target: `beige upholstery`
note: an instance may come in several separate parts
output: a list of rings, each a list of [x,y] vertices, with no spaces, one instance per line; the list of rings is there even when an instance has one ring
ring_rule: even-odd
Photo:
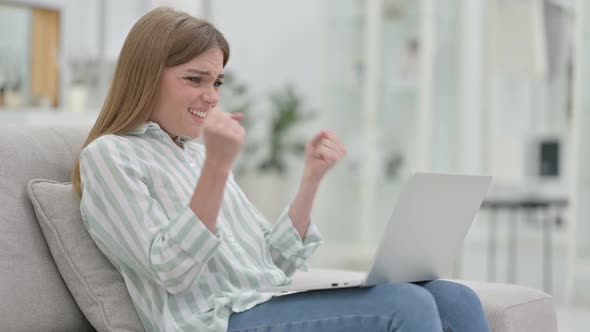
[[[0,298],[0,331],[22,332],[41,331],[89,331],[93,330],[72,297],[61,276],[51,255],[27,194],[27,183],[33,178],[43,178],[62,182],[69,181],[71,169],[80,147],[89,129],[84,127],[16,127],[3,125],[0,129],[0,216]],[[510,285],[463,282],[475,290],[482,300],[494,332],[510,332],[521,331],[550,332],[557,331],[554,307],[550,296],[536,290]]]
[[[482,301],[493,332],[516,332],[520,331],[553,332],[557,331],[557,324],[555,308],[553,302],[552,297],[541,291],[514,285],[465,281],[457,281],[471,287],[479,296]]]

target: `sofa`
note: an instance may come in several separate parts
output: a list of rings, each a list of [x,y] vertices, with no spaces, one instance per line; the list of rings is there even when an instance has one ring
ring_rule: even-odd
[[[74,253],[65,260],[56,256],[58,250],[64,249],[60,237],[72,236],[61,234],[41,223],[38,215],[39,203],[31,199],[31,179],[49,179],[59,183],[69,181],[72,167],[83,142],[89,130],[88,126],[18,126],[3,124],[0,129],[0,228],[0,331],[18,332],[45,331],[140,331],[134,312],[120,309],[119,305],[129,306],[128,294],[122,284],[109,291],[108,296],[118,296],[121,302],[113,306],[101,298],[104,294],[92,289],[92,279],[81,288],[72,284],[72,271],[66,271],[72,261],[78,260],[78,267],[85,262],[85,253],[82,240],[87,240],[86,235],[79,233],[68,249]],[[514,285],[461,281],[473,289],[481,298],[488,318],[494,332],[514,332],[519,331],[550,332],[557,331],[555,309],[551,296],[538,290]],[[62,201],[56,196],[50,208],[58,215],[62,207]],[[81,292],[93,292],[96,297],[88,301],[80,297]],[[113,279],[107,286],[122,281]],[[68,205],[63,201],[63,210]],[[106,324],[96,321],[104,319]],[[110,278],[116,278],[111,271]],[[74,206],[70,201],[69,210]],[[108,317],[119,314],[118,318]]]

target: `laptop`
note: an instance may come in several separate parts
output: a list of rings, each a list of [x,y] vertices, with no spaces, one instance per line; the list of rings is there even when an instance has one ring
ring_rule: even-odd
[[[417,282],[447,277],[462,247],[464,239],[481,205],[491,183],[492,177],[487,176],[433,173],[415,173],[404,186],[391,216],[385,228],[371,267],[368,272],[332,270],[315,270],[308,272],[297,272],[291,279],[291,284],[258,289],[262,292],[282,292],[287,293],[323,289],[370,286],[384,283],[399,282]]]

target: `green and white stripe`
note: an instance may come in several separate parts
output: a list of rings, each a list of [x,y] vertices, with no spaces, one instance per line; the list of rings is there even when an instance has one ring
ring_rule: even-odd
[[[241,312],[270,299],[271,295],[257,292],[257,288],[289,283],[289,276],[297,269],[305,269],[305,262],[322,241],[316,226],[311,224],[302,242],[288,215],[288,207],[274,225],[269,223],[248,200],[231,175],[228,179],[215,234],[210,232],[188,206],[198,179],[206,151],[203,146],[193,141],[185,141],[184,148],[180,149],[156,123],[149,122],[127,135],[104,135],[91,143],[80,153],[80,168],[82,184],[81,210],[84,222],[95,242],[123,276],[138,314],[147,331],[225,331],[231,312]]]

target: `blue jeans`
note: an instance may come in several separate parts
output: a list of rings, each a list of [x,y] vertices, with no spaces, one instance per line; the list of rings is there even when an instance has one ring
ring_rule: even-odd
[[[400,283],[393,283],[364,288],[354,288],[314,291],[277,297],[242,313],[235,313],[230,318],[228,332],[293,332],[298,331],[347,332],[358,331],[375,332],[379,331],[446,332],[486,332],[490,331],[480,300],[470,288],[453,282],[438,280],[418,284]]]

